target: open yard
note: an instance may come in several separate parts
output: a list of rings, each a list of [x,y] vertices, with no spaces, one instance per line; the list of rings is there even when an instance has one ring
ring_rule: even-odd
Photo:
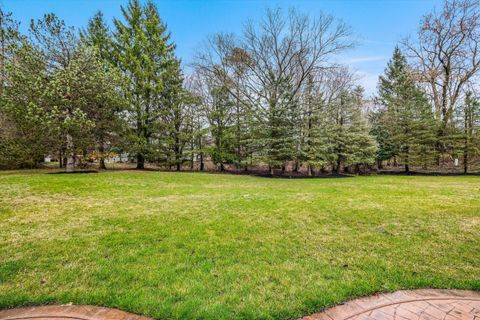
[[[92,304],[119,308],[161,319],[290,319],[311,313],[354,297],[403,288],[462,288],[480,290],[480,177],[423,177],[379,176],[333,179],[278,179],[212,174],[123,171],[68,175],[51,175],[41,171],[7,171],[0,173],[0,308],[37,304],[60,303]]]

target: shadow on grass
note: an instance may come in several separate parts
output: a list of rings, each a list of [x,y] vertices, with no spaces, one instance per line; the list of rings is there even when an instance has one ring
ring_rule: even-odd
[[[378,173],[376,174],[383,175],[404,176],[480,176],[479,172],[475,173],[471,173],[449,172],[424,172],[412,171],[408,172],[402,171],[378,171]]]
[[[46,174],[85,174],[94,173],[98,173],[98,171],[94,170],[76,170],[78,171],[68,172],[64,171],[50,172]]]

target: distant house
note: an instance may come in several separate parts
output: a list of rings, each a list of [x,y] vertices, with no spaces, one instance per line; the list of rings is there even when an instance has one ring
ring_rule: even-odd
[[[54,162],[58,161],[57,157],[50,155],[48,155],[44,157],[44,162],[47,163]]]
[[[112,163],[116,163],[121,162],[119,163],[128,162],[130,158],[130,157],[128,153],[124,152],[123,153],[115,155],[115,156],[110,158],[105,162]]]

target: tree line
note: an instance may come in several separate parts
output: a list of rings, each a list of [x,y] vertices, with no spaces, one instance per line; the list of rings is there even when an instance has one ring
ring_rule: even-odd
[[[90,19],[85,29],[74,30],[53,14],[46,14],[41,20],[31,22],[28,34],[22,34],[11,13],[0,11],[0,167],[36,167],[48,155],[58,158],[61,166],[70,171],[90,161],[97,161],[101,169],[106,169],[105,162],[116,154],[125,154],[140,170],[150,163],[174,170],[194,169],[205,170],[210,162],[221,172],[228,167],[246,171],[262,167],[273,175],[276,171],[304,173],[310,176],[327,172],[358,172],[388,165],[402,165],[407,172],[412,167],[438,167],[460,160],[465,172],[476,166],[480,150],[480,103],[477,97],[480,62],[480,4],[474,0],[453,0],[444,2],[443,7],[424,16],[417,34],[399,44],[379,81],[377,96],[368,99],[354,72],[339,62],[337,57],[355,45],[351,29],[344,23],[327,14],[309,15],[296,10],[268,9],[260,21],[246,23],[241,34],[218,33],[207,38],[189,66],[187,75],[175,53],[175,46],[155,4],[131,0],[121,11],[123,16],[109,24],[100,11]]]

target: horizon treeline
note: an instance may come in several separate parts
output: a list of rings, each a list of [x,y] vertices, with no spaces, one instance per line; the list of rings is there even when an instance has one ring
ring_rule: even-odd
[[[413,167],[429,168],[460,163],[465,173],[478,166],[480,155],[480,101],[478,97],[480,60],[480,5],[478,0],[450,0],[423,17],[417,33],[398,44],[378,83],[378,91],[375,97],[366,97],[354,72],[336,58],[356,45],[352,31],[348,25],[327,14],[307,15],[298,10],[267,9],[262,20],[245,24],[241,34],[218,33],[207,38],[190,63],[189,74],[184,74],[181,61],[175,54],[175,46],[154,2],[131,1],[121,9],[122,15],[110,24],[99,11],[90,19],[86,28],[78,30],[68,26],[52,12],[31,23],[28,34],[21,34],[12,14],[0,10],[0,168],[37,167],[48,156],[59,159],[60,166],[70,171],[91,161],[97,161],[101,169],[106,169],[105,161],[122,154],[140,170],[150,163],[174,170],[207,170],[207,163],[213,163],[218,170],[266,168],[272,175],[275,170],[301,172],[311,175],[327,172],[362,172],[387,165],[402,166],[407,173]]]

